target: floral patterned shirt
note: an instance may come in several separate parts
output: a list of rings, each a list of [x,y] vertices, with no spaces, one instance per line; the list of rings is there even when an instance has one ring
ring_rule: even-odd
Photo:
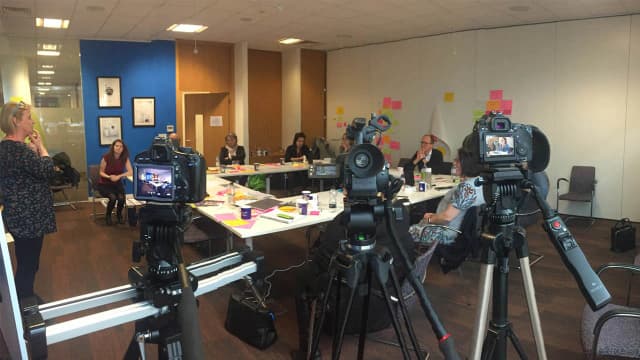
[[[476,178],[469,178],[462,182],[456,187],[447,192],[443,198],[439,203],[436,212],[439,213],[445,211],[449,205],[459,210],[459,214],[445,226],[460,230],[462,222],[467,210],[471,207],[481,205],[485,203],[482,186],[476,186],[475,183]],[[438,241],[442,244],[449,245],[454,242],[458,234],[455,232],[442,227],[434,226],[430,226],[424,219],[420,223],[412,225],[409,230],[415,241],[419,241],[425,243],[430,243],[434,241]]]
[[[2,140],[0,144],[0,192],[3,198],[4,208],[2,214],[8,231],[15,237],[36,237],[56,231],[55,216],[53,206],[53,197],[49,187],[49,181],[54,175],[54,166],[51,157],[41,157],[31,150],[25,143],[8,140]]]

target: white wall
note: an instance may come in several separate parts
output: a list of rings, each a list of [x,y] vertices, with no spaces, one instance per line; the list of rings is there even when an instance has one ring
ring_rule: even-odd
[[[344,107],[344,122],[377,111],[385,95],[403,101],[403,109],[393,112],[394,126],[390,132],[392,139],[401,141],[401,149],[392,154],[394,164],[401,157],[410,157],[417,147],[421,134],[430,131],[432,110],[437,106],[451,136],[448,142],[453,150],[460,146],[463,138],[472,130],[474,109],[484,109],[491,89],[504,89],[504,98],[513,100],[512,121],[539,126],[550,140],[552,153],[548,171],[552,184],[548,200],[555,207],[555,179],[568,176],[572,165],[595,165],[598,182],[594,210],[595,217],[612,218],[628,217],[640,221],[640,199],[632,195],[639,177],[640,103],[640,16],[636,15],[456,33],[330,52],[328,58],[327,136],[331,139],[339,139],[343,130],[336,127],[337,107]],[[588,205],[562,203],[560,211],[588,215]],[[455,92],[455,102],[444,103],[443,96],[446,91]]]

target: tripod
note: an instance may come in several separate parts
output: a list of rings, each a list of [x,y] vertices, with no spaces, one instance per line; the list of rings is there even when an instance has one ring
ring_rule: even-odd
[[[529,261],[529,253],[524,229],[514,226],[515,215],[499,216],[493,214],[490,218],[492,228],[498,230],[496,235],[482,234],[481,238],[482,244],[481,268],[478,303],[475,326],[472,337],[470,359],[474,360],[483,359],[491,359],[502,360],[506,359],[507,347],[507,339],[510,340],[521,359],[528,359],[507,317],[508,294],[509,256],[510,250],[515,250],[520,264],[532,329],[539,359],[546,359],[546,354]],[[481,332],[487,328],[488,309],[492,286],[493,282],[493,295],[492,318],[488,328],[486,338],[482,342]]]
[[[397,276],[392,265],[394,259],[387,248],[377,246],[374,234],[352,233],[350,228],[348,245],[345,240],[331,258],[328,271],[328,283],[321,305],[319,319],[313,330],[311,348],[308,357],[316,353],[322,328],[325,320],[326,311],[332,291],[335,291],[335,318],[342,320],[334,323],[332,350],[332,358],[337,360],[340,356],[345,328],[352,309],[353,300],[356,295],[364,297],[361,318],[357,357],[363,359],[370,302],[374,283],[380,286],[388,315],[389,315],[404,358],[410,359],[410,351],[403,333],[391,295],[398,299],[398,308],[403,317],[404,325],[416,356],[419,360],[424,358],[419,346],[400,288]],[[356,205],[349,210],[350,223],[371,224],[375,230],[374,213],[384,213],[388,231],[400,255],[400,261],[427,317],[439,341],[439,346],[446,359],[459,359],[452,337],[445,330],[427,297],[421,282],[413,272],[413,267],[399,241],[392,220],[399,217],[391,205],[390,200],[386,200],[382,210],[365,211]],[[341,293],[340,288],[344,281],[348,289],[347,300],[344,314],[338,314]],[[387,286],[390,279],[393,293],[392,295]]]

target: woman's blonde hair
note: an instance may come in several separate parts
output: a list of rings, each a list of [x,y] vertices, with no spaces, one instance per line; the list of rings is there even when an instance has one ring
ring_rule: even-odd
[[[11,119],[15,117],[16,119],[20,118],[25,111],[29,111],[31,108],[31,106],[21,101],[19,102],[11,102],[4,104],[0,113],[0,128],[5,134],[10,135],[14,134],[16,128],[16,124]]]

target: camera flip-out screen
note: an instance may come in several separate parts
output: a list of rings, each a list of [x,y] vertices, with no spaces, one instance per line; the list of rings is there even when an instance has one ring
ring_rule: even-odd
[[[486,157],[506,157],[514,156],[514,139],[512,134],[486,134],[485,139],[485,143]]]
[[[173,167],[170,165],[145,164],[135,166],[135,178],[134,191],[136,199],[163,202],[170,202],[174,200],[174,178]]]

